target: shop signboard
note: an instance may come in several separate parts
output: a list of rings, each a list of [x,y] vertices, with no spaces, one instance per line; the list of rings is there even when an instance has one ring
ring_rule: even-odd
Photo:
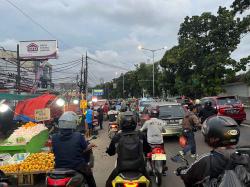
[[[104,94],[104,90],[102,89],[93,89],[92,94],[93,92],[93,96],[102,96]]]
[[[50,108],[46,108],[42,109],[39,109],[35,110],[35,120],[38,121],[45,121],[50,120]]]
[[[86,109],[87,107],[87,100],[81,100],[80,103],[80,108],[82,109]]]
[[[32,41],[20,41],[19,48],[19,58],[22,60],[39,60],[56,59],[57,57],[58,48],[57,47],[57,41],[55,40],[36,40]]]

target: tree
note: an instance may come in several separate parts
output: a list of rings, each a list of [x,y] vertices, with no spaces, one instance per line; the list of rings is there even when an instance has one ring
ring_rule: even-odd
[[[231,58],[231,54],[237,47],[240,42],[242,35],[249,32],[249,21],[248,16],[241,19],[237,18],[234,10],[228,10],[220,6],[216,15],[212,15],[211,13],[204,13],[199,16],[186,17],[180,28],[178,35],[179,35],[179,45],[174,47],[168,51],[166,53],[161,61],[161,65],[165,70],[166,76],[175,75],[175,80],[170,78],[165,86],[166,90],[173,88],[177,90],[179,94],[184,94],[193,97],[197,97],[205,95],[213,95],[217,94],[222,90],[221,86],[227,76],[234,76],[237,71],[245,70],[245,66],[249,61],[249,57],[243,58],[239,61],[237,61]]]

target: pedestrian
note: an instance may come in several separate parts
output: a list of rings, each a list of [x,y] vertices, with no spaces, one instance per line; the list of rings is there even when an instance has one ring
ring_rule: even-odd
[[[187,139],[187,144],[182,151],[179,152],[181,156],[182,156],[186,155],[190,150],[191,152],[191,156],[192,158],[196,158],[197,154],[196,153],[196,147],[195,136],[194,132],[196,132],[197,128],[202,126],[201,125],[200,122],[197,116],[194,114],[195,108],[192,104],[190,107],[189,105],[189,110],[190,110],[185,116],[182,123],[183,133],[183,134]]]
[[[85,120],[87,125],[88,131],[87,129],[86,136],[88,137],[92,136],[93,132],[94,125],[93,127],[93,125],[94,113],[92,109],[90,109],[90,106],[87,106],[86,116],[85,117],[86,119]]]
[[[97,119],[98,117],[98,124],[101,130],[102,128],[103,130],[103,119],[104,117],[103,108],[101,105],[97,110],[98,114]]]

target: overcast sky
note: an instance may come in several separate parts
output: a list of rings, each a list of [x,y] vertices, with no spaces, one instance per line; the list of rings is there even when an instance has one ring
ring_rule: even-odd
[[[47,39],[57,39],[59,44],[59,59],[50,62],[54,65],[54,70],[63,63],[80,58],[83,53],[87,50],[90,56],[104,62],[124,67],[126,69],[133,69],[135,64],[142,62],[148,62],[152,55],[151,53],[139,51],[136,47],[140,44],[147,48],[160,48],[166,46],[170,48],[177,44],[177,35],[180,23],[182,23],[185,16],[200,15],[202,12],[207,11],[215,13],[220,5],[229,7],[233,0],[9,0],[29,16],[49,31],[54,37],[53,37],[31,21],[5,0],[0,0],[0,17],[1,21],[0,32],[0,46],[11,50],[15,50],[17,42],[22,40]],[[92,85],[100,82],[101,77],[106,81],[116,77],[115,72],[121,73],[125,70],[111,68],[107,66],[100,65],[91,61],[89,63],[91,73],[90,78],[90,82]],[[237,50],[232,56],[237,59],[249,55],[250,47],[250,35],[247,35],[242,41]],[[69,74],[63,73],[55,73],[54,77],[59,78],[71,76],[74,77],[79,70],[79,66],[69,70]],[[160,59],[165,51],[157,52],[156,60]]]

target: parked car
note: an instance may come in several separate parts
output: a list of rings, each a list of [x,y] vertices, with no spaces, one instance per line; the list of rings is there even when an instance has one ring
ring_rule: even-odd
[[[142,123],[149,119],[149,115],[152,109],[153,110],[159,110],[159,119],[163,120],[165,122],[165,126],[164,127],[166,132],[161,134],[163,134],[163,136],[173,136],[178,135],[181,133],[182,129],[182,121],[184,116],[187,111],[180,103],[172,102],[165,102],[161,103],[153,102],[149,104],[151,105],[145,107],[142,114],[140,119]]]
[[[218,112],[218,114],[216,115],[223,116],[228,116],[235,120],[239,125],[240,123],[246,119],[246,113],[244,109],[244,107],[241,101],[235,96],[215,96],[213,97],[206,97],[201,99],[201,105],[204,106],[204,103],[207,101],[211,101],[212,105]]]

